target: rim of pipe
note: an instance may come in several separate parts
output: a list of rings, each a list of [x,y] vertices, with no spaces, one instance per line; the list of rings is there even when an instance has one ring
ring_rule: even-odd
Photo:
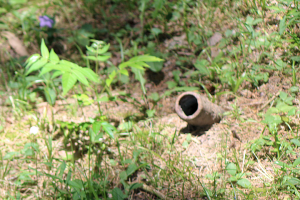
[[[189,120],[193,119],[198,116],[203,108],[202,102],[199,94],[195,92],[185,92],[180,95],[179,95],[177,99],[176,98],[175,110],[180,118],[184,119],[185,120]],[[196,98],[197,108],[193,114],[189,115],[188,116],[182,108],[183,103],[184,104],[186,100],[190,99],[192,98]],[[181,102],[182,101],[184,102]]]

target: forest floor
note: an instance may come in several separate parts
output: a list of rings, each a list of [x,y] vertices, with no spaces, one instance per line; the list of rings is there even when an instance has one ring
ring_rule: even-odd
[[[165,6],[173,11],[173,17],[178,12],[182,16],[174,20],[151,22],[153,8],[145,12],[145,23],[152,27],[141,27],[139,11],[132,9],[129,14],[120,11],[128,9],[125,5],[106,4],[103,13],[99,16],[101,6],[92,9],[94,14],[81,9],[80,5],[84,2],[78,1],[56,16],[58,26],[72,30],[86,24],[90,24],[96,29],[101,30],[108,29],[106,33],[94,36],[111,44],[112,57],[109,62],[99,64],[99,78],[105,80],[109,74],[109,66],[121,64],[124,54],[126,59],[134,56],[134,51],[138,50],[138,54],[152,54],[164,58],[163,68],[158,71],[147,69],[144,73],[146,96],[143,92],[140,82],[136,80],[134,74],[130,74],[126,84],[119,79],[110,87],[113,100],[104,101],[99,99],[107,96],[102,92],[102,86],[91,84],[93,89],[76,85],[69,93],[76,94],[86,94],[91,102],[84,106],[71,95],[57,99],[53,107],[48,103],[37,92],[36,101],[28,103],[19,98],[20,91],[12,87],[10,82],[15,81],[10,70],[5,70],[0,102],[1,118],[0,131],[0,177],[1,181],[0,196],[4,198],[43,199],[93,198],[108,199],[254,199],[291,199],[299,197],[297,189],[300,185],[298,163],[299,148],[300,144],[298,132],[299,124],[299,71],[294,69],[299,63],[297,41],[292,34],[297,34],[298,26],[293,23],[296,6],[282,1],[273,1],[266,7],[256,2],[252,3],[237,0],[236,4],[216,1],[217,6],[206,1],[197,7],[188,6],[187,11],[182,11],[179,2]],[[177,96],[188,87],[198,87],[197,91],[226,110],[220,122],[215,124],[207,131],[188,133],[182,132],[188,124],[177,116],[174,108]],[[115,139],[104,132],[98,142],[93,143],[93,154],[89,135],[89,129],[80,129],[86,125],[90,129],[95,121],[107,122],[115,127]],[[65,53],[58,54],[62,58],[68,58],[83,65],[77,48],[65,39],[52,45],[53,48],[64,48]],[[37,54],[39,45],[35,40],[25,43],[16,41],[17,45],[24,47],[28,55]],[[15,57],[20,56],[8,37],[2,45]],[[155,103],[148,97],[155,92],[161,98]],[[39,132],[36,136],[30,133],[31,126],[39,126]],[[152,117],[145,113],[145,109],[156,111]],[[77,134],[73,139],[65,140],[68,133]],[[144,32],[147,38],[137,42],[139,35]],[[65,13],[80,12],[71,19]],[[159,35],[150,32],[156,29],[163,30]],[[61,37],[67,37],[69,32],[62,32]],[[6,63],[10,58],[3,57],[2,63]],[[55,11],[56,5],[51,5],[51,12]],[[177,87],[170,87],[172,81]],[[36,88],[28,87],[31,92]],[[288,9],[287,14],[281,9]],[[17,31],[19,38],[22,31]],[[122,45],[117,42],[118,36]],[[242,79],[245,73],[248,78]]]

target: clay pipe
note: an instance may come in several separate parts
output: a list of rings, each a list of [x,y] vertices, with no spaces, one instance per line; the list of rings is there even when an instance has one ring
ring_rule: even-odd
[[[212,124],[220,122],[220,121],[222,117],[222,113],[224,113],[224,110],[219,106],[211,102],[205,97],[195,92],[185,92],[180,95],[177,98],[175,105],[175,110],[179,117],[190,125],[198,127],[204,127],[211,126]]]

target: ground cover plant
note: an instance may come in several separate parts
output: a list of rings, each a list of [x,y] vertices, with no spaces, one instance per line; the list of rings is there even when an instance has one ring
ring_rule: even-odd
[[[258,1],[242,0],[225,1],[217,0],[194,1],[128,0],[84,0],[72,1],[64,0],[44,1],[9,0],[0,2],[0,47],[1,78],[0,84],[0,199],[298,199],[300,182],[299,175],[299,92],[299,2],[295,0]],[[185,131],[187,124],[176,115],[174,108],[176,97],[183,91],[197,91],[226,110],[220,123],[215,124],[208,130],[189,133]]]

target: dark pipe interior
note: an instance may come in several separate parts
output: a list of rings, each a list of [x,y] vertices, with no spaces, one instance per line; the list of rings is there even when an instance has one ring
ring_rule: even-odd
[[[196,97],[192,95],[186,95],[184,96],[180,99],[179,104],[181,107],[186,116],[188,116],[192,115],[197,111],[198,107],[198,103]]]

